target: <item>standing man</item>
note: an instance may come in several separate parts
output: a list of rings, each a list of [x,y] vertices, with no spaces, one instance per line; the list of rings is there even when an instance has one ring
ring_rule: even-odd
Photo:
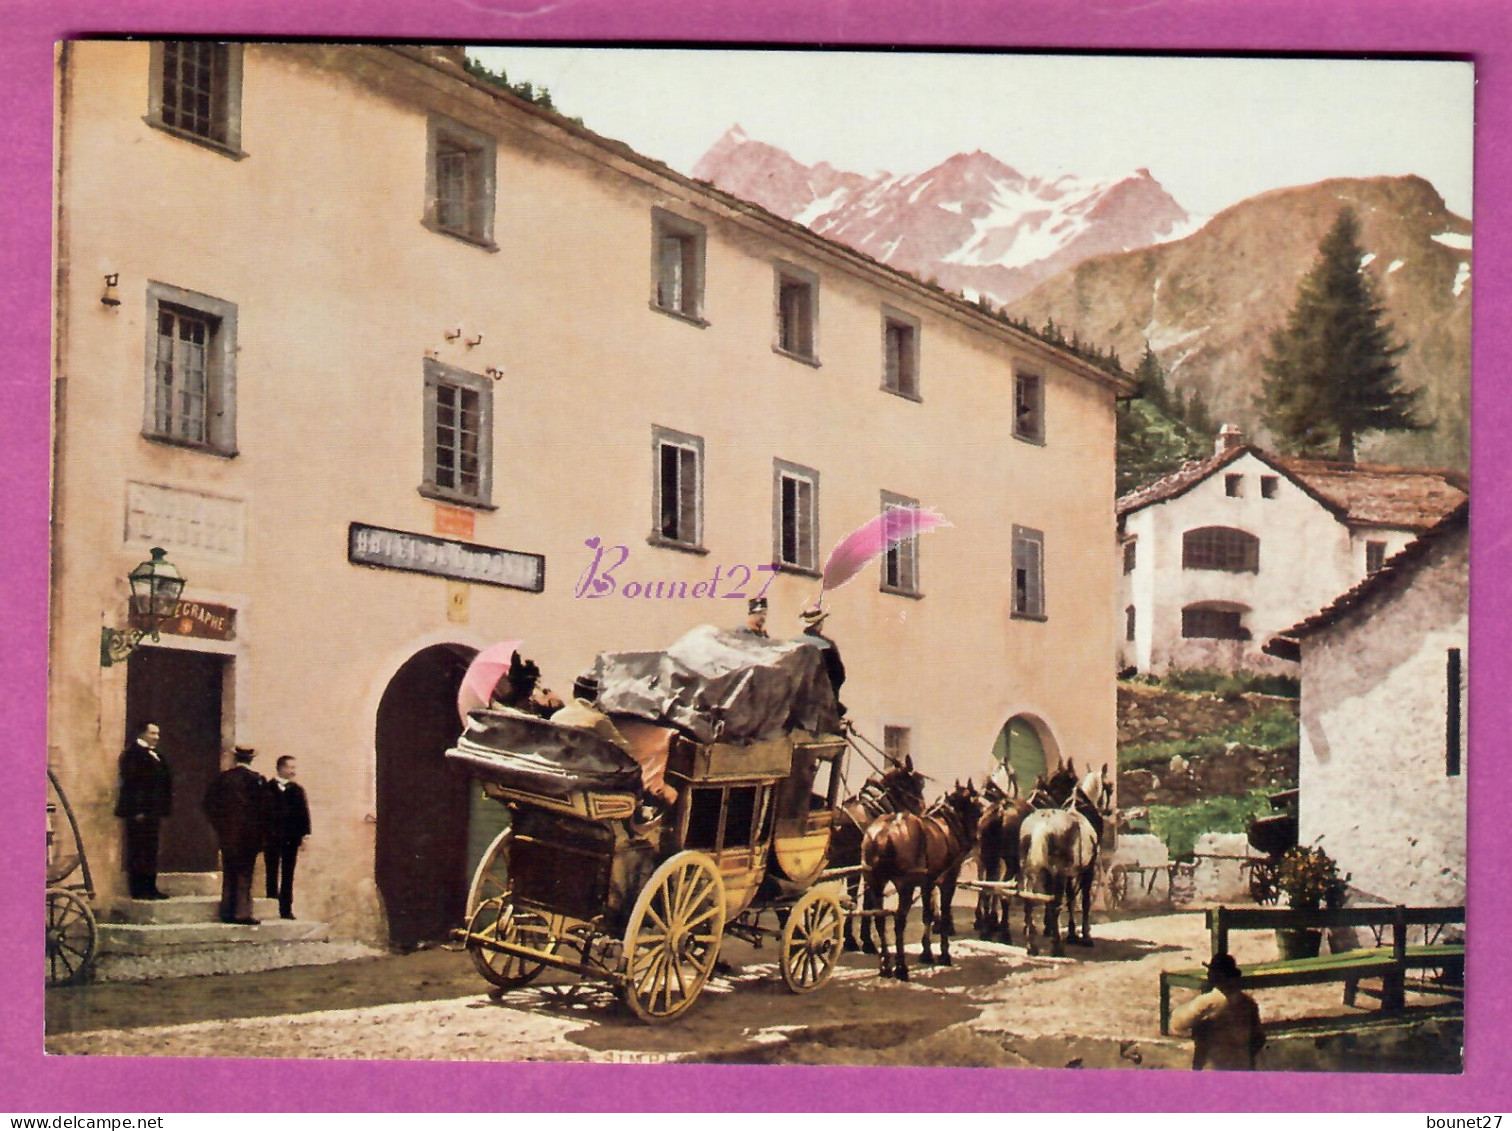
[[[769,637],[765,627],[768,613],[768,603],[766,599],[761,597],[748,599],[748,616],[746,624],[734,630],[737,634],[754,636],[765,639]]]
[[[292,912],[293,884],[296,861],[303,839],[312,832],[306,792],[295,780],[297,767],[294,756],[284,755],[276,761],[276,775],[268,784],[268,838],[264,854],[267,898],[279,900],[280,918],[291,920],[295,918]]]
[[[799,640],[821,649],[824,665],[835,695],[838,712],[843,718],[847,709],[839,699],[840,690],[846,678],[845,668],[838,647],[833,640],[823,634],[822,628],[829,613],[821,605],[815,604],[804,609],[800,614],[800,621],[805,627]]]
[[[159,900],[169,898],[157,888],[160,822],[172,812],[172,772],[158,749],[161,728],[154,722],[145,722],[136,737],[121,753],[119,763],[119,791],[115,815],[125,822],[125,863],[130,897],[134,899]]]
[[[1232,955],[1219,952],[1207,965],[1209,990],[1172,1013],[1171,1030],[1178,1035],[1191,1035],[1194,1039],[1193,1070],[1254,1070],[1257,1055],[1266,1042],[1258,1008],[1253,998],[1242,990],[1242,973]]]
[[[234,749],[235,764],[213,780],[205,795],[203,808],[219,839],[223,873],[220,916],[222,922],[256,926],[260,921],[253,917],[251,886],[256,859],[266,844],[267,782],[249,766],[256,754],[253,748],[238,746]]]

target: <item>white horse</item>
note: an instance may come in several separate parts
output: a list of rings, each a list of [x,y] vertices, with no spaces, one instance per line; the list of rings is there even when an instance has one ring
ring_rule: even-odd
[[[1059,931],[1059,918],[1062,901],[1066,904],[1069,940],[1090,947],[1090,903],[1102,829],[1111,812],[1112,785],[1106,763],[1099,771],[1088,771],[1066,798],[1063,807],[1037,810],[1025,817],[1020,828],[1020,890],[1048,897],[1043,920],[1055,956],[1064,953]],[[1025,923],[1029,954],[1039,954],[1038,939],[1034,931],[1032,911],[1025,902]],[[1081,934],[1076,932],[1076,896],[1081,895]],[[1075,782],[1069,760],[1061,771]]]

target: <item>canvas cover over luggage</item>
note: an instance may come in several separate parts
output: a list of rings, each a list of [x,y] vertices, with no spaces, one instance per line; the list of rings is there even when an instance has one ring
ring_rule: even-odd
[[[618,747],[586,729],[553,723],[518,711],[481,709],[470,712],[467,728],[446,758],[484,781],[554,797],[565,797],[574,790],[637,792],[641,786],[641,770],[635,761]]]
[[[697,742],[737,744],[757,741],[798,730],[814,733],[836,733],[839,726],[838,708],[819,648],[799,640],[776,640],[701,625],[661,652],[601,653],[594,667],[600,684],[598,707],[613,716],[627,715],[663,726],[673,726]]]

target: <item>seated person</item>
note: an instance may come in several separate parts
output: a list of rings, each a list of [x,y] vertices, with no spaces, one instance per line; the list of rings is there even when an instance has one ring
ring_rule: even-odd
[[[524,660],[517,651],[512,654],[510,668],[497,682],[491,694],[489,706],[494,709],[509,709],[532,713],[530,705],[540,678],[540,670],[534,661]]]
[[[643,801],[652,811],[648,816],[657,816],[676,802],[677,794],[662,778],[666,762],[665,743],[660,744],[629,741],[611,719],[597,705],[599,686],[596,676],[590,669],[578,676],[574,683],[572,701],[550,716],[553,723],[587,729],[624,750],[641,768]]]

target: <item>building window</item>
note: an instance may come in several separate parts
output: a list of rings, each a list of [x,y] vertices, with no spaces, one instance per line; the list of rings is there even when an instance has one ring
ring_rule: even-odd
[[[1037,443],[1043,443],[1045,439],[1044,404],[1044,383],[1041,376],[1027,373],[1016,373],[1015,378],[1014,409],[1014,437]]]
[[[1244,610],[1231,607],[1208,605],[1193,605],[1182,609],[1182,634],[1184,638],[1195,639],[1251,640],[1251,633],[1242,624]]]
[[[1457,776],[1461,773],[1464,726],[1464,668],[1461,649],[1447,649],[1446,678],[1447,704],[1446,723],[1446,776]]]
[[[813,273],[791,265],[779,263],[775,270],[776,335],[774,348],[779,352],[813,364],[817,363],[818,279]]]
[[[653,305],[656,309],[695,321],[702,321],[706,238],[703,226],[660,209],[653,209]]]
[[[491,506],[492,380],[427,359],[425,363],[425,476],[420,492],[428,497],[485,508]]]
[[[1126,607],[1125,612],[1125,638],[1127,642],[1134,642],[1136,638],[1136,610],[1135,606],[1131,605]]]
[[[702,438],[655,426],[653,433],[655,469],[653,532],[651,541],[655,544],[688,549],[702,549],[702,479],[704,447]]]
[[[1123,544],[1123,574],[1133,573],[1137,563],[1137,537],[1130,537]]]
[[[885,724],[883,729],[884,745],[884,752],[887,762],[894,765],[901,765],[912,756],[911,727]]]
[[[1265,499],[1272,499],[1276,498],[1279,482],[1279,477],[1275,476],[1261,476],[1260,480],[1262,496]]]
[[[882,556],[882,572],[881,587],[882,591],[908,596],[920,597],[919,583],[918,538],[914,537],[900,541],[887,549]],[[893,509],[919,509],[919,500],[884,491],[881,495],[881,510],[884,514]]]
[[[1014,525],[1012,532],[1013,587],[1013,616],[1022,618],[1046,619],[1046,605],[1044,591],[1044,534],[1039,531]]]
[[[1258,572],[1259,540],[1255,536],[1240,530],[1222,527],[1205,527],[1186,532],[1183,537],[1183,569],[1222,570],[1232,572]]]
[[[817,550],[819,523],[818,499],[819,472],[780,460],[774,462],[774,558],[783,568],[818,574]]]
[[[917,320],[900,312],[886,310],[883,319],[883,340],[884,360],[883,389],[914,400],[919,398],[919,326]]]
[[[488,135],[454,121],[433,115],[428,124],[427,198],[424,223],[429,228],[494,250],[493,225],[496,178],[495,141]]]
[[[244,156],[240,149],[240,114],[243,50],[242,45],[204,42],[157,42],[151,47],[148,124],[180,137],[206,145],[234,157]]]
[[[219,299],[159,283],[148,283],[148,375],[144,434],[153,439],[212,451],[224,455],[235,455],[235,407],[236,305]]]
[[[1235,498],[1243,496],[1243,476],[1239,474],[1229,474],[1225,476],[1225,492],[1226,496]]]
[[[1387,543],[1380,541],[1367,541],[1365,547],[1366,574],[1377,572],[1384,567],[1386,557]]]

